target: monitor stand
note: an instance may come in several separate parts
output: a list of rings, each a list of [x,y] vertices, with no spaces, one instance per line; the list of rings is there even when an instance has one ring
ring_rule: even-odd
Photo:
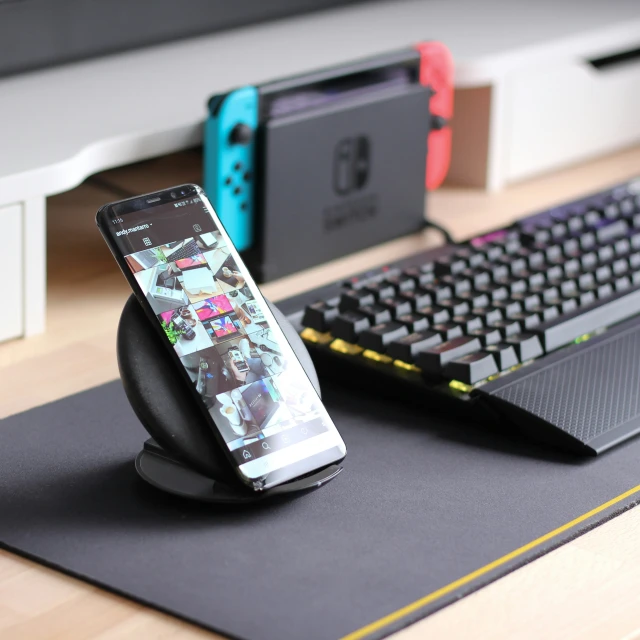
[[[137,472],[148,483],[161,490],[188,499],[221,504],[243,504],[266,500],[278,496],[312,490],[324,485],[341,472],[342,466],[333,465],[317,472],[262,492],[255,492],[241,483],[196,405],[190,392],[157,333],[149,325],[149,320],[133,294],[125,304],[118,327],[117,350],[119,370],[126,395],[135,413],[151,437],[145,443],[135,462]],[[281,312],[269,302],[270,307],[316,390],[320,393],[318,378],[314,366],[303,342]]]

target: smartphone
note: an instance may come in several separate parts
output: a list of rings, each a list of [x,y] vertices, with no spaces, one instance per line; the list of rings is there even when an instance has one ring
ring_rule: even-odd
[[[193,398],[243,484],[256,491],[261,491],[305,475],[341,461],[346,456],[346,446],[308,377],[202,189],[198,185],[187,184],[108,204],[96,214],[96,223],[123,273],[178,370],[192,391]],[[259,360],[253,364],[242,382],[227,374],[223,356],[254,332],[268,329],[281,355],[279,373],[273,375]],[[242,290],[255,321],[246,325],[239,321],[231,303],[237,290]],[[157,289],[158,272],[171,272],[173,296]],[[206,386],[190,365],[195,354],[206,363]],[[251,427],[252,436],[259,432],[259,439],[248,443],[242,434]],[[298,398],[310,398],[304,413],[300,415]]]
[[[245,372],[250,369],[246,362],[246,360],[238,349],[230,349],[228,353],[236,366],[240,372]]]

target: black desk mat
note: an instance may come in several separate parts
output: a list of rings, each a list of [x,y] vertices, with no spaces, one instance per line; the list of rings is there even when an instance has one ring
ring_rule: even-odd
[[[231,637],[274,640],[382,637],[432,612],[640,501],[640,439],[595,459],[579,460],[556,456],[421,413],[417,410],[324,385],[325,400],[350,449],[343,473],[326,487],[301,497],[256,507],[224,509],[187,503],[147,487],[136,475],[132,461],[146,435],[129,408],[119,382],[114,382],[8,418],[0,423],[0,544],[13,551]]]

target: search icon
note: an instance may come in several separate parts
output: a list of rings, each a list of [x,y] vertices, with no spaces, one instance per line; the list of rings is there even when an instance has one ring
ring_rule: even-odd
[[[267,442],[263,442],[262,445],[263,449],[270,449],[270,447],[268,443]]]

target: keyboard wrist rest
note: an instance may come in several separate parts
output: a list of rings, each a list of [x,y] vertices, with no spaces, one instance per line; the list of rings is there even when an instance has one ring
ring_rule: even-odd
[[[558,351],[471,391],[471,398],[533,435],[536,439],[553,440],[553,445],[582,454],[596,455],[640,431],[640,325],[636,319],[631,319],[589,340]]]

